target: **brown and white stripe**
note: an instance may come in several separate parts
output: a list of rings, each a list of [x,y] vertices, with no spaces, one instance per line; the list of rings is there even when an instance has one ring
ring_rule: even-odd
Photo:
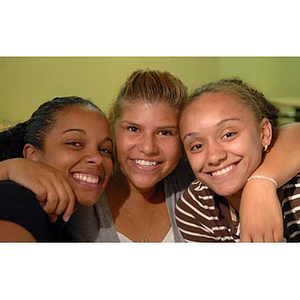
[[[228,202],[222,197],[215,194],[206,186],[198,180],[195,180],[181,196],[177,203],[175,212],[177,225],[185,241],[190,242],[239,242],[239,218],[238,214]],[[300,241],[300,175],[298,174],[280,189],[279,197],[282,202],[283,215],[285,227],[285,237],[287,241]]]

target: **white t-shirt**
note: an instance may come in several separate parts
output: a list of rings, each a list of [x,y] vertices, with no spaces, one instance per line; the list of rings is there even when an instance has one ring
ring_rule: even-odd
[[[173,242],[175,241],[174,236],[174,234],[172,228],[170,228],[168,232],[164,238],[162,242]],[[117,231],[117,234],[119,238],[120,242],[134,242],[126,236],[121,233]]]

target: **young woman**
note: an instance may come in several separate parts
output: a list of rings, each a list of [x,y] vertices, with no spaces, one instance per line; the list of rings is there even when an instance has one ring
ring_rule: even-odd
[[[73,211],[75,199],[75,206],[90,206],[96,203],[107,184],[112,171],[112,143],[108,121],[99,108],[89,101],[78,97],[66,97],[62,98],[56,98],[43,104],[36,110],[28,121],[1,133],[0,138],[2,159],[19,156],[22,148],[25,159],[5,160],[1,162],[1,169],[4,174],[3,179],[9,178],[16,181],[21,177],[21,182],[26,184],[26,180],[22,180],[27,172],[29,177],[31,173],[29,161],[39,162],[40,177],[34,177],[34,190],[37,196],[24,187],[10,181],[0,181],[0,241],[49,241],[56,238],[52,233],[49,222],[36,198],[42,202],[46,199],[51,199],[44,206],[45,211],[58,215],[65,211],[64,217],[65,222]],[[47,179],[44,178],[44,172],[48,175]],[[16,164],[16,170],[10,163]],[[52,180],[48,180],[52,176]]]
[[[242,192],[246,182],[262,181],[272,185],[275,191],[278,185],[275,178],[258,172],[254,173],[263,161],[267,153],[273,146],[276,136],[276,128],[278,116],[278,110],[259,92],[239,80],[222,80],[205,85],[192,94],[182,114],[180,124],[180,132],[186,154],[194,173],[197,178],[183,194],[177,204],[176,211],[176,217],[179,228],[186,241],[201,242],[226,241],[231,242],[240,241],[239,214]],[[297,175],[277,191],[283,211],[284,237],[286,241],[300,241],[300,186],[300,176]],[[281,165],[281,172],[285,174],[285,166]],[[295,165],[300,169],[296,155]],[[261,209],[257,206],[256,211]]]
[[[168,72],[152,70],[138,70],[131,74],[121,89],[110,113],[110,118],[115,144],[115,169],[112,177],[106,189],[99,202],[92,207],[85,209],[79,209],[73,214],[66,227],[64,239],[73,241],[130,242],[142,242],[183,241],[175,221],[175,204],[181,194],[195,178],[184,156],[178,128],[181,109],[187,97],[187,90],[180,79]],[[278,199],[273,187],[257,180],[248,183],[246,192],[242,203],[247,203],[242,211],[244,239],[259,240],[271,234],[273,239],[278,240],[282,238],[281,214],[278,208]],[[293,148],[295,135],[299,130],[299,125],[295,127],[287,126],[280,131],[279,138],[259,169],[267,175],[270,173],[279,183],[290,178],[287,173],[283,176],[273,162],[281,162],[284,157],[296,155],[297,145]],[[45,182],[53,180],[46,170],[41,170],[40,166],[31,162],[25,172],[20,171],[20,161],[11,160],[8,170],[9,179],[18,181],[35,192],[36,188],[35,182],[41,180],[33,178],[39,174],[43,179],[42,189],[47,192],[56,188],[54,183],[50,186]],[[257,211],[254,215],[252,206],[258,206],[266,213],[261,215]],[[286,162],[286,169],[294,175],[294,165]],[[47,200],[48,208],[53,200],[56,205],[58,197],[51,200]],[[299,132],[296,138],[300,143]],[[288,152],[285,145],[290,145]],[[49,208],[49,212],[57,213]]]
[[[193,174],[183,162],[179,163],[182,153],[182,148],[180,140],[178,126],[180,109],[187,96],[187,90],[183,83],[176,77],[168,72],[152,71],[135,71],[127,80],[122,88],[110,113],[110,118],[115,144],[115,167],[113,175],[105,192],[98,203],[92,208],[83,209],[76,211],[68,223],[67,227],[71,240],[86,241],[119,242],[167,242],[182,241],[177,229],[174,216],[175,204],[180,194],[194,178]]]
[[[178,78],[168,72],[164,72],[152,70],[139,70],[131,74],[121,89],[116,101],[111,109],[110,118],[115,144],[115,170],[106,190],[97,204],[92,208],[77,210],[66,227],[70,233],[69,239],[80,241],[119,242],[164,242],[182,241],[175,220],[175,204],[182,192],[194,178],[190,169],[183,156],[178,127],[181,109],[187,98],[186,88]],[[264,239],[280,240],[282,236],[281,214],[276,194],[272,185],[264,185],[263,181],[249,182],[248,193],[244,194],[246,202],[243,219],[249,220],[249,216],[257,216],[244,225],[245,239],[257,240]],[[283,140],[280,140],[269,154],[270,159],[265,161],[260,170],[266,173],[275,172],[274,177],[279,181],[277,170],[270,162],[279,161],[282,156],[292,155],[297,151],[292,146],[288,154]],[[287,144],[292,144],[294,132],[300,129],[288,128],[279,135],[285,138]],[[261,217],[257,211],[255,215],[251,208],[256,202],[266,213]],[[294,166],[286,166],[293,171]],[[264,190],[261,194],[260,187]],[[252,195],[257,195],[255,200]],[[286,174],[285,180],[289,179]]]

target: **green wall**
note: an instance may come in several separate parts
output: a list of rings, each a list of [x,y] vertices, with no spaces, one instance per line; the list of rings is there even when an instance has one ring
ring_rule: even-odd
[[[155,68],[163,70],[169,70],[177,75],[189,86],[195,86],[200,82],[204,82],[214,78],[218,71],[218,58],[196,58],[186,57],[182,58],[170,57],[84,57],[28,57],[24,58],[8,57],[0,57],[0,118],[14,122],[23,120],[29,117],[39,104],[56,96],[77,95],[90,99],[100,106],[106,112],[110,106],[111,102],[116,96],[120,87],[130,73],[138,68]]]
[[[237,76],[246,80],[264,92],[271,97],[279,97],[300,96],[300,86],[298,82],[300,75],[300,58],[296,57],[182,57],[0,57],[0,120],[8,121],[13,123],[27,119],[40,104],[57,96],[76,95],[90,99],[97,104],[106,112],[110,106],[111,102],[116,96],[121,85],[129,74],[137,68],[152,68],[170,71],[179,76],[191,90],[202,84],[215,79],[228,76]]]
[[[219,77],[224,77],[236,74],[264,92],[268,97],[272,98],[281,97],[279,98],[288,97],[299,97],[300,102],[300,57],[245,57],[237,58],[226,57],[224,58],[220,58],[220,62]]]

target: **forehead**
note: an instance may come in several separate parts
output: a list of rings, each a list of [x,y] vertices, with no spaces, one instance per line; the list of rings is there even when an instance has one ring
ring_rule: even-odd
[[[187,111],[188,114],[197,113],[204,111],[208,113],[213,111],[217,111],[219,113],[241,113],[245,114],[252,113],[252,109],[250,107],[245,101],[245,100],[240,98],[233,93],[225,92],[210,92],[206,93],[197,98],[184,110],[184,115]]]
[[[243,99],[240,99],[234,95],[228,93],[218,92],[216,93],[206,93],[202,95],[188,106],[183,113],[180,122],[180,126],[181,134],[185,134],[196,130],[206,130],[209,128],[216,128],[217,124],[221,124],[226,120],[235,120],[239,119],[241,123],[248,125],[253,124],[257,122],[253,112],[249,106],[245,103]]]
[[[145,120],[152,118],[158,122],[158,120],[178,120],[178,113],[177,109],[164,102],[158,100],[152,103],[143,100],[139,100],[130,103],[126,103],[123,107],[120,117],[121,120],[127,119],[139,121]]]
[[[100,112],[96,110],[76,105],[77,106],[72,106],[65,109],[60,112],[57,116],[54,128],[78,128],[91,126],[91,128],[98,129],[103,127],[104,124],[108,126],[108,122],[104,116]],[[100,127],[96,125],[100,125]]]

